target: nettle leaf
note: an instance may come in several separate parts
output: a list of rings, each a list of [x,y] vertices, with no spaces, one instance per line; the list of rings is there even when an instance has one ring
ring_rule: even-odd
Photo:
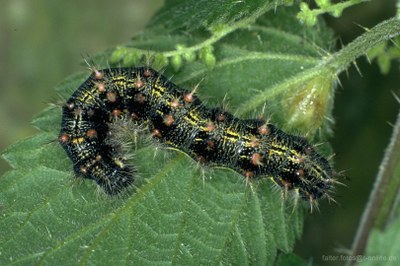
[[[301,235],[305,210],[301,201],[296,207],[290,198],[284,200],[282,190],[276,191],[269,179],[254,181],[248,186],[242,176],[227,169],[211,169],[200,166],[187,156],[175,151],[168,151],[152,143],[135,147],[133,161],[140,174],[132,193],[112,198],[103,196],[92,181],[76,179],[72,171],[72,164],[57,141],[61,120],[61,107],[51,107],[35,117],[33,123],[41,132],[35,136],[22,141],[8,148],[2,156],[15,168],[0,178],[0,243],[0,263],[31,264],[40,263],[55,264],[61,261],[66,264],[104,264],[167,265],[232,264],[236,265],[273,264],[278,252],[291,253],[296,239]],[[325,121],[331,110],[334,75],[329,69],[320,66],[327,53],[331,39],[328,29],[322,24],[318,25],[324,34],[317,34],[297,23],[294,9],[279,8],[247,27],[236,30],[212,44],[212,52],[216,60],[211,68],[198,59],[183,62],[178,72],[169,66],[163,68],[164,74],[171,77],[173,82],[190,90],[200,82],[197,91],[209,106],[222,105],[242,118],[258,116],[264,113],[271,121],[294,133],[307,134],[309,139],[325,139],[329,126]],[[188,45],[195,40],[205,40],[204,32],[181,34],[159,36],[148,34],[145,39],[133,40],[129,47],[138,48],[134,44],[152,43],[152,48],[162,52],[163,43],[156,40],[168,38],[177,45],[183,42]],[[56,88],[65,101],[84,80],[88,73],[80,73],[69,78]],[[214,21],[220,14],[212,13],[204,21]],[[237,18],[229,13],[225,17]]]
[[[164,6],[154,17],[149,24],[149,27],[163,25],[167,30],[171,31],[179,29],[192,30],[204,27],[212,27],[221,24],[230,24],[240,19],[243,19],[250,16],[255,13],[259,12],[263,13],[267,11],[275,8],[280,5],[292,2],[291,0],[254,0],[250,1],[224,0],[217,0],[213,1],[203,0],[188,0],[184,1],[176,0],[167,0]]]
[[[385,230],[374,229],[369,236],[368,243],[366,251],[366,256],[360,256],[358,262],[362,262],[361,265],[375,265],[380,261],[395,265],[398,264],[400,251],[400,221],[399,217],[396,217],[386,226]],[[399,209],[397,208],[397,214]]]

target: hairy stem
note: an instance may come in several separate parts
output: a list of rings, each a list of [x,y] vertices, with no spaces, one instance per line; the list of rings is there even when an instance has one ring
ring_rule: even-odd
[[[397,0],[397,5],[396,5],[397,7],[397,11],[396,15],[397,19],[400,19],[400,0]]]
[[[347,8],[360,3],[369,1],[371,0],[349,0],[351,1],[342,2],[335,4],[330,5],[327,7],[326,7],[319,9],[315,9],[310,12],[314,13],[316,15],[320,15],[325,13],[334,12],[338,10],[341,12],[342,11]]]
[[[385,41],[393,38],[400,35],[400,19],[392,18],[393,19],[386,20],[372,28],[368,30],[362,35],[357,38],[345,47],[338,52],[332,55],[332,57],[326,62],[324,64],[333,69],[336,73],[340,73],[348,67],[348,65],[355,61],[358,57],[365,54],[372,48],[381,43]]]
[[[307,81],[319,76],[337,75],[345,69],[360,56],[366,54],[369,50],[377,45],[394,37],[400,35],[400,19],[389,19],[377,25],[363,34],[339,51],[327,57],[322,58],[320,62],[314,67],[305,70],[292,77],[287,78],[285,82],[274,87],[265,90],[259,94],[259,97],[254,97],[244,102],[241,106],[239,115],[242,115],[258,108],[263,105],[271,94],[277,93],[290,87]]]
[[[373,229],[378,229],[383,230],[392,214],[392,209],[395,207],[397,195],[400,188],[400,128],[400,112],[399,112],[390,142],[387,148],[383,159],[380,165],[378,174],[368,202],[363,214],[352,248],[352,255],[361,255],[364,253],[370,232]]]
[[[271,2],[266,2],[264,6],[249,16],[234,23],[230,25],[225,25],[217,30],[210,29],[212,35],[208,38],[202,42],[189,47],[184,48],[179,50],[174,49],[174,50],[162,52],[163,55],[167,58],[172,57],[176,55],[181,55],[185,53],[198,51],[205,47],[209,46],[218,41],[235,30],[246,27],[252,24],[261,16],[272,9],[285,3],[285,1],[273,1]],[[127,50],[131,49],[144,54],[149,53],[159,53],[156,51],[148,50],[144,50],[136,48],[126,48]]]

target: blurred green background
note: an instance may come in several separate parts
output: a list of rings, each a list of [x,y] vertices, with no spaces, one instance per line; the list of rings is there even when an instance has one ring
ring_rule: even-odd
[[[36,133],[29,123],[34,115],[51,103],[58,100],[53,88],[66,77],[74,72],[84,70],[85,66],[80,65],[83,56],[94,55],[116,45],[125,43],[146,25],[147,21],[162,4],[162,0],[143,1],[139,0],[118,0],[114,1],[100,0],[83,1],[75,0],[65,1],[43,0],[2,0],[0,8],[0,151],[20,139]],[[336,255],[335,251],[350,248],[362,212],[365,205],[391,132],[390,122],[394,122],[399,106],[391,92],[400,95],[400,78],[398,62],[393,65],[389,75],[381,75],[376,64],[369,64],[364,57],[357,61],[362,76],[353,67],[339,77],[343,86],[337,88],[334,115],[336,122],[334,127],[335,135],[332,142],[336,154],[335,163],[336,169],[345,171],[347,178],[344,182],[347,186],[338,189],[336,198],[340,205],[330,205],[325,201],[321,202],[321,211],[310,215],[307,219],[303,238],[299,241],[296,250],[303,258],[311,258],[315,262],[322,264],[340,264],[344,262],[324,262],[321,255]],[[365,31],[362,27],[371,27],[395,14],[395,0],[376,0],[347,9],[340,19],[326,17],[327,23],[333,27],[338,37],[338,44],[346,44]],[[4,161],[0,159],[0,175],[11,168]]]

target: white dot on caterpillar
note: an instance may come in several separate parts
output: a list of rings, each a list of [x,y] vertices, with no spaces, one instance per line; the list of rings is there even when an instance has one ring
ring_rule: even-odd
[[[270,130],[267,124],[267,123],[263,125],[258,128],[258,132],[262,135],[268,135],[270,132]]]
[[[97,136],[97,131],[94,129],[89,129],[86,133],[87,137],[92,138],[98,137]]]
[[[107,92],[107,95],[106,96],[108,101],[111,102],[116,102],[117,99],[117,95],[113,92]]]
[[[206,149],[210,151],[214,149],[215,147],[215,142],[211,140],[208,140],[207,143],[207,145]]]
[[[134,84],[135,87],[140,89],[141,88],[144,86],[144,83],[141,79],[139,75],[138,77]]]
[[[102,79],[103,79],[104,75],[103,72],[99,71],[96,69],[94,69],[94,75],[95,79],[99,80]]]
[[[65,134],[61,134],[59,137],[59,141],[63,143],[67,143],[68,142],[70,137],[68,136],[70,135]]]
[[[163,119],[163,123],[167,126],[171,126],[174,122],[174,117],[172,115],[168,114],[164,116]]]
[[[260,145],[260,141],[257,137],[253,136],[251,137],[250,146],[254,148],[259,146]]]
[[[311,146],[307,146],[305,149],[305,153],[308,155],[310,155],[311,154],[313,149],[312,148]]]
[[[206,161],[204,157],[200,155],[201,156],[197,156],[196,159],[199,163],[204,164]]]
[[[161,132],[157,129],[153,129],[151,135],[154,137],[161,138]]]
[[[80,171],[82,174],[86,174],[88,172],[88,168],[84,166],[82,166],[80,167]]]
[[[147,69],[145,69],[143,73],[144,76],[147,77],[151,77],[153,74],[151,70]]]
[[[66,106],[69,110],[73,110],[75,106],[75,105],[72,101],[71,103],[67,103]]]
[[[184,96],[184,100],[189,103],[193,102],[195,98],[194,95],[199,85],[200,84],[197,84],[190,93],[185,94]]]
[[[220,113],[217,118],[218,121],[223,122],[226,118],[225,114],[224,113]]]
[[[105,84],[102,82],[98,82],[100,83],[96,83],[96,86],[99,92],[105,92],[106,90]]]
[[[121,116],[122,112],[121,110],[117,109],[113,109],[112,112],[111,111],[113,117],[117,117]]]
[[[139,116],[135,113],[131,113],[131,120],[135,121],[139,119]]]
[[[203,129],[208,132],[215,130],[215,124],[212,122],[208,122],[205,128]]]
[[[188,93],[184,95],[184,100],[189,103],[193,102],[194,99],[192,91],[191,93]]]
[[[136,94],[134,97],[134,100],[139,103],[141,104],[145,103],[146,99],[146,98],[142,93],[138,93],[140,94]]]
[[[261,162],[262,158],[262,155],[259,153],[255,153],[251,156],[251,160],[250,160],[253,165],[260,166],[264,164]]]
[[[137,114],[133,112],[132,114],[131,112],[130,118],[131,116],[131,120],[135,121],[139,119],[138,115]]]
[[[253,177],[254,173],[255,172],[249,171],[245,171],[244,176],[245,174],[246,179],[249,178]]]
[[[178,98],[173,99],[170,103],[170,106],[174,108],[176,108],[180,106],[180,103]]]
[[[295,162],[298,163],[304,163],[305,161],[305,160],[304,156],[303,156],[299,154],[300,155],[296,155],[295,158]]]
[[[305,173],[303,169],[298,169],[295,173],[297,177],[301,178],[300,179],[304,177]]]

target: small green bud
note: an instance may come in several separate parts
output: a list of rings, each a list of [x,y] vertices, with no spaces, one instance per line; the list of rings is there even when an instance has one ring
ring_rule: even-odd
[[[312,26],[316,24],[317,20],[317,19],[313,12],[311,11],[306,3],[302,2],[300,5],[300,7],[301,11],[297,14],[297,18],[302,22],[309,26]]]
[[[213,53],[213,48],[212,46],[208,46],[201,49],[200,54],[200,58],[204,63],[207,67],[211,68],[215,66],[216,60],[216,59]]]
[[[382,53],[379,57],[378,55],[377,62],[380,69],[381,73],[385,75],[389,73],[391,65],[391,59],[386,53]]]
[[[322,9],[329,7],[331,5],[331,1],[329,0],[315,0],[316,4]]]
[[[154,55],[154,68],[158,69],[161,68],[162,68],[168,65],[168,58],[163,55],[165,54],[159,53],[158,53]]]
[[[132,49],[127,50],[124,57],[123,58],[123,65],[126,66],[135,66],[139,64],[142,58],[142,53],[137,50],[133,49]]]
[[[331,13],[332,16],[336,17],[340,17],[342,13],[343,9],[339,8],[337,9],[336,9],[332,12]]]
[[[115,48],[115,49],[112,53],[109,60],[110,60],[111,63],[117,63],[121,61],[123,59],[127,52],[127,50],[126,48],[122,46],[119,46]]]
[[[326,121],[326,115],[332,107],[333,99],[334,83],[335,76],[329,73],[324,73],[318,76],[317,76],[312,79],[300,84],[295,85],[292,89],[294,94],[289,98],[285,98],[282,103],[287,111],[286,117],[288,126],[291,128],[295,128],[306,131],[304,133],[314,133],[321,128]]]
[[[196,59],[196,53],[194,52],[186,52],[182,55],[184,59],[188,62],[194,62]]]
[[[182,57],[179,55],[174,55],[171,59],[171,64],[175,71],[177,71],[181,68],[182,64]]]

